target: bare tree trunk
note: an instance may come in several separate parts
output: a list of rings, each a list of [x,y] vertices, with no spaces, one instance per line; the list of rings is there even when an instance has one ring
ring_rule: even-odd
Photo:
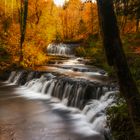
[[[97,0],[99,16],[100,24],[102,32],[103,42],[105,49],[109,65],[114,67],[118,76],[120,88],[120,90],[123,96],[127,103],[129,111],[130,117],[133,127],[135,133],[138,138],[138,140],[140,139],[140,95],[135,83],[130,72],[126,59],[122,46],[122,44],[119,33],[119,29],[118,29],[116,17],[114,12],[113,1],[111,0]]]
[[[25,37],[26,27],[27,18],[28,12],[28,0],[24,0],[22,4],[22,0],[21,2],[20,9],[20,35],[21,33],[20,42],[20,52],[19,63],[20,65],[23,60],[23,45]]]

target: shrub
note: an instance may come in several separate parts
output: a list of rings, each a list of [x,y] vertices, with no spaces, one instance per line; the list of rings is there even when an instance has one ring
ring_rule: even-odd
[[[112,133],[113,136],[115,140],[136,140],[130,120],[128,112],[128,108],[124,100],[120,97],[118,97],[117,100],[117,105],[110,107],[107,111],[108,124],[111,129]]]
[[[28,46],[24,46],[23,55],[24,55],[23,66],[26,67],[33,67],[39,65],[43,65],[44,62],[48,60],[47,59],[46,54],[42,51],[43,50],[38,47],[32,46],[28,44]]]
[[[75,50],[76,56],[83,57],[87,56],[86,55],[86,51],[84,47],[76,47]]]

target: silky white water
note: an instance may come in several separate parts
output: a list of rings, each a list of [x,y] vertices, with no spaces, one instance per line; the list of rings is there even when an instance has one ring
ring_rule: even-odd
[[[34,78],[31,80],[25,83],[24,86],[20,87],[16,89],[17,93],[20,93],[20,96],[26,97],[28,99],[37,99],[46,100],[56,114],[61,116],[64,120],[69,120],[68,126],[71,133],[75,133],[77,135],[81,135],[84,137],[92,137],[100,140],[104,140],[104,133],[108,132],[108,129],[106,125],[106,108],[108,108],[114,101],[114,96],[119,92],[115,90],[117,89],[112,89],[109,85],[105,85],[99,86],[89,81],[87,81],[80,79],[71,78],[54,76],[49,73],[45,73],[47,74],[43,74],[40,78]],[[17,72],[15,75],[15,72],[12,72],[9,78],[12,83],[15,84],[19,84],[16,82],[19,82],[22,77],[23,72]]]

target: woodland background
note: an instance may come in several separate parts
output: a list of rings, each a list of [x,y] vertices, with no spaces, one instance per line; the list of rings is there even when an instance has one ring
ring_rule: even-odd
[[[72,0],[66,1],[63,6],[58,6],[54,4],[53,0],[28,0],[28,11],[26,31],[25,38],[22,49],[23,55],[22,67],[27,68],[31,68],[33,69],[37,66],[41,65],[45,65],[51,62],[52,58],[47,54],[46,49],[49,43],[55,42],[56,43],[62,42],[67,43],[75,43],[80,44],[75,50],[77,56],[91,59],[91,64],[106,70],[112,78],[116,79],[116,75],[113,68],[107,66],[106,58],[104,53],[104,49],[102,45],[101,36],[101,32],[99,26],[99,19],[97,7],[97,3],[90,0],[86,0],[84,3],[79,0]],[[124,50],[125,52],[130,69],[138,88],[140,89],[140,22],[140,0],[114,0],[114,8],[117,19]],[[0,68],[1,72],[8,67],[17,65],[19,61],[20,53],[20,39],[21,35],[20,28],[20,19],[22,15],[21,3],[24,1],[12,0],[1,0],[0,3]],[[129,117],[128,110],[126,103],[121,97],[121,94],[118,99],[118,106],[111,108],[108,111],[109,124],[112,129],[113,135],[117,140],[123,140],[121,139],[130,140],[136,140]]]
[[[100,32],[98,20],[98,15],[96,2],[92,2],[89,0],[82,2],[79,0],[72,0],[66,1],[63,6],[58,6],[51,0],[33,0],[28,2],[28,12],[26,32],[25,39],[23,46],[23,52],[24,56],[23,65],[25,67],[32,67],[45,63],[49,60],[49,57],[46,57],[46,48],[50,42],[61,42],[72,43],[76,42],[80,44],[76,49],[77,56],[89,57],[94,56],[102,49],[100,38]],[[19,50],[20,34],[20,3],[23,1],[13,0],[1,0],[0,3],[0,51],[1,54],[0,59],[2,60],[0,65],[2,69],[6,66],[2,64],[6,61],[6,64],[17,63],[20,54]],[[118,25],[120,29],[121,34],[127,53],[132,53],[138,54],[140,53],[139,42],[140,42],[139,37],[140,37],[139,32],[140,7],[139,0],[114,0],[114,6],[118,21]],[[99,56],[102,57],[102,54]]]

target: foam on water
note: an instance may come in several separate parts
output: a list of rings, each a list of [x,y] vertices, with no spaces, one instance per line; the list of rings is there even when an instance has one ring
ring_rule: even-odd
[[[53,55],[68,56],[73,56],[73,51],[71,45],[64,44],[62,43],[57,44],[51,43],[53,44],[49,44],[47,48],[47,53]]]
[[[28,99],[32,99],[33,100],[35,99],[44,100],[51,106],[52,110],[53,111],[58,115],[60,115],[67,124],[69,129],[71,133],[75,133],[77,135],[81,135],[84,137],[92,137],[93,139],[100,140],[104,140],[104,134],[109,130],[106,126],[106,108],[107,108],[114,103],[114,96],[119,92],[117,91],[111,87],[97,85],[89,81],[78,79],[73,79],[65,77],[61,77],[53,76],[52,74],[46,73],[48,74],[43,74],[40,78],[36,78],[26,82],[25,85],[20,87],[16,88],[16,94],[17,94]],[[11,83],[11,80],[13,84],[18,84],[18,83],[22,76],[23,72],[16,72],[18,73],[12,72],[10,78],[9,77]]]

